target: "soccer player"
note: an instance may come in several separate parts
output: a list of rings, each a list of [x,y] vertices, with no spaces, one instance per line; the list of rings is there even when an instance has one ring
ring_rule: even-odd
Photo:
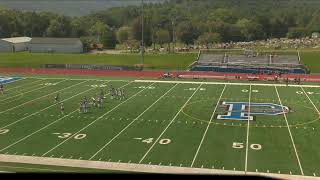
[[[62,115],[64,115],[64,109],[65,111],[64,104],[62,102],[60,105],[60,110]]]
[[[85,103],[89,102],[88,101],[86,96],[84,96],[83,101]]]
[[[59,93],[57,93],[57,95],[55,97],[55,102],[56,104],[59,100]]]
[[[100,89],[100,97],[103,98],[104,98],[105,95],[103,89]]]
[[[84,102],[84,113],[87,113],[88,111],[88,102],[86,102],[88,101]]]
[[[97,98],[98,108],[101,108],[102,104],[101,98],[99,97]]]
[[[96,100],[93,96],[92,98],[93,106],[96,107]]]
[[[0,85],[0,91],[2,94],[3,96],[4,92],[4,87],[2,83]]]
[[[122,93],[121,89],[118,89],[118,95],[120,100],[122,100]]]
[[[123,87],[121,90],[122,98],[125,99],[126,98]]]

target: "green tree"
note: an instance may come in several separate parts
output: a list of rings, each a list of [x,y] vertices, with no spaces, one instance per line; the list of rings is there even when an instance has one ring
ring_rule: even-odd
[[[131,27],[131,37],[136,40],[141,42],[142,36],[142,28],[141,23],[142,25],[141,18],[142,17],[138,17],[134,19],[132,24]],[[152,40],[151,31],[150,22],[145,20],[144,27],[144,42],[146,46],[151,46],[152,44]]]
[[[101,43],[102,42],[102,38],[105,34],[107,30],[107,28],[110,28],[107,25],[100,21],[97,21],[90,29],[89,31],[91,35],[95,36],[97,39],[97,41]]]
[[[163,44],[168,43],[168,45],[171,41],[170,35],[169,31],[162,29],[161,29],[157,31],[156,34],[156,41],[159,45],[160,44],[161,47],[163,47]]]
[[[194,41],[197,37],[197,34],[195,26],[194,28],[191,22],[187,21],[188,22],[183,22],[178,25],[177,28],[177,35],[181,42],[182,42],[187,45],[190,45],[194,43]]]
[[[47,30],[47,35],[50,37],[69,37],[71,33],[71,30],[70,19],[64,16],[60,16],[55,19],[51,20],[49,26]]]
[[[200,35],[197,40],[197,43],[200,45],[205,45],[207,49],[212,45],[216,43],[220,43],[222,39],[221,40],[221,35],[217,33],[207,33]]]
[[[117,43],[117,39],[116,34],[114,30],[110,28],[107,28],[105,33],[103,34],[102,39],[103,44],[106,49],[115,49]]]
[[[288,38],[292,39],[305,37],[307,33],[306,34],[306,29],[302,27],[291,27],[293,28],[289,28],[287,35],[287,39]]]
[[[117,39],[119,43],[123,44],[127,41],[128,41],[130,34],[130,27],[126,26],[119,28],[116,34],[117,35]]]

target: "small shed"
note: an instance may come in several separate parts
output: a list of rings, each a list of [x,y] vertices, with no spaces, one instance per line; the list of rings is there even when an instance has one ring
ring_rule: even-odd
[[[80,39],[78,38],[32,38],[31,43],[30,41],[29,51],[32,53],[83,53],[83,45]]]
[[[0,40],[0,52],[14,52],[27,51],[29,47],[29,44],[32,38],[28,37],[15,37],[11,38],[5,38]]]

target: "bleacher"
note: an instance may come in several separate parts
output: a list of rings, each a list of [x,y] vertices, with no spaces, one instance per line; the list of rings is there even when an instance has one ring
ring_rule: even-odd
[[[282,55],[271,53],[267,53],[261,54],[250,51],[245,51],[244,53],[224,52],[220,52],[200,51],[196,61],[191,65],[190,71],[209,71],[214,72],[237,73],[262,73],[266,74],[275,73],[285,73],[304,74],[308,74],[309,72],[306,67],[303,66],[300,61],[300,57],[297,55]]]

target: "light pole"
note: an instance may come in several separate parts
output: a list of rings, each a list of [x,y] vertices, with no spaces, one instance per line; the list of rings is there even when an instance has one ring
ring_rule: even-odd
[[[143,68],[144,62],[144,0],[142,0],[142,14],[141,16],[142,18],[141,23],[142,21],[141,25],[142,27],[141,34],[142,32],[141,37],[141,64]]]
[[[175,22],[176,21],[172,20],[172,30],[173,30],[172,35],[173,37],[172,36],[173,44],[173,53],[175,53]]]

